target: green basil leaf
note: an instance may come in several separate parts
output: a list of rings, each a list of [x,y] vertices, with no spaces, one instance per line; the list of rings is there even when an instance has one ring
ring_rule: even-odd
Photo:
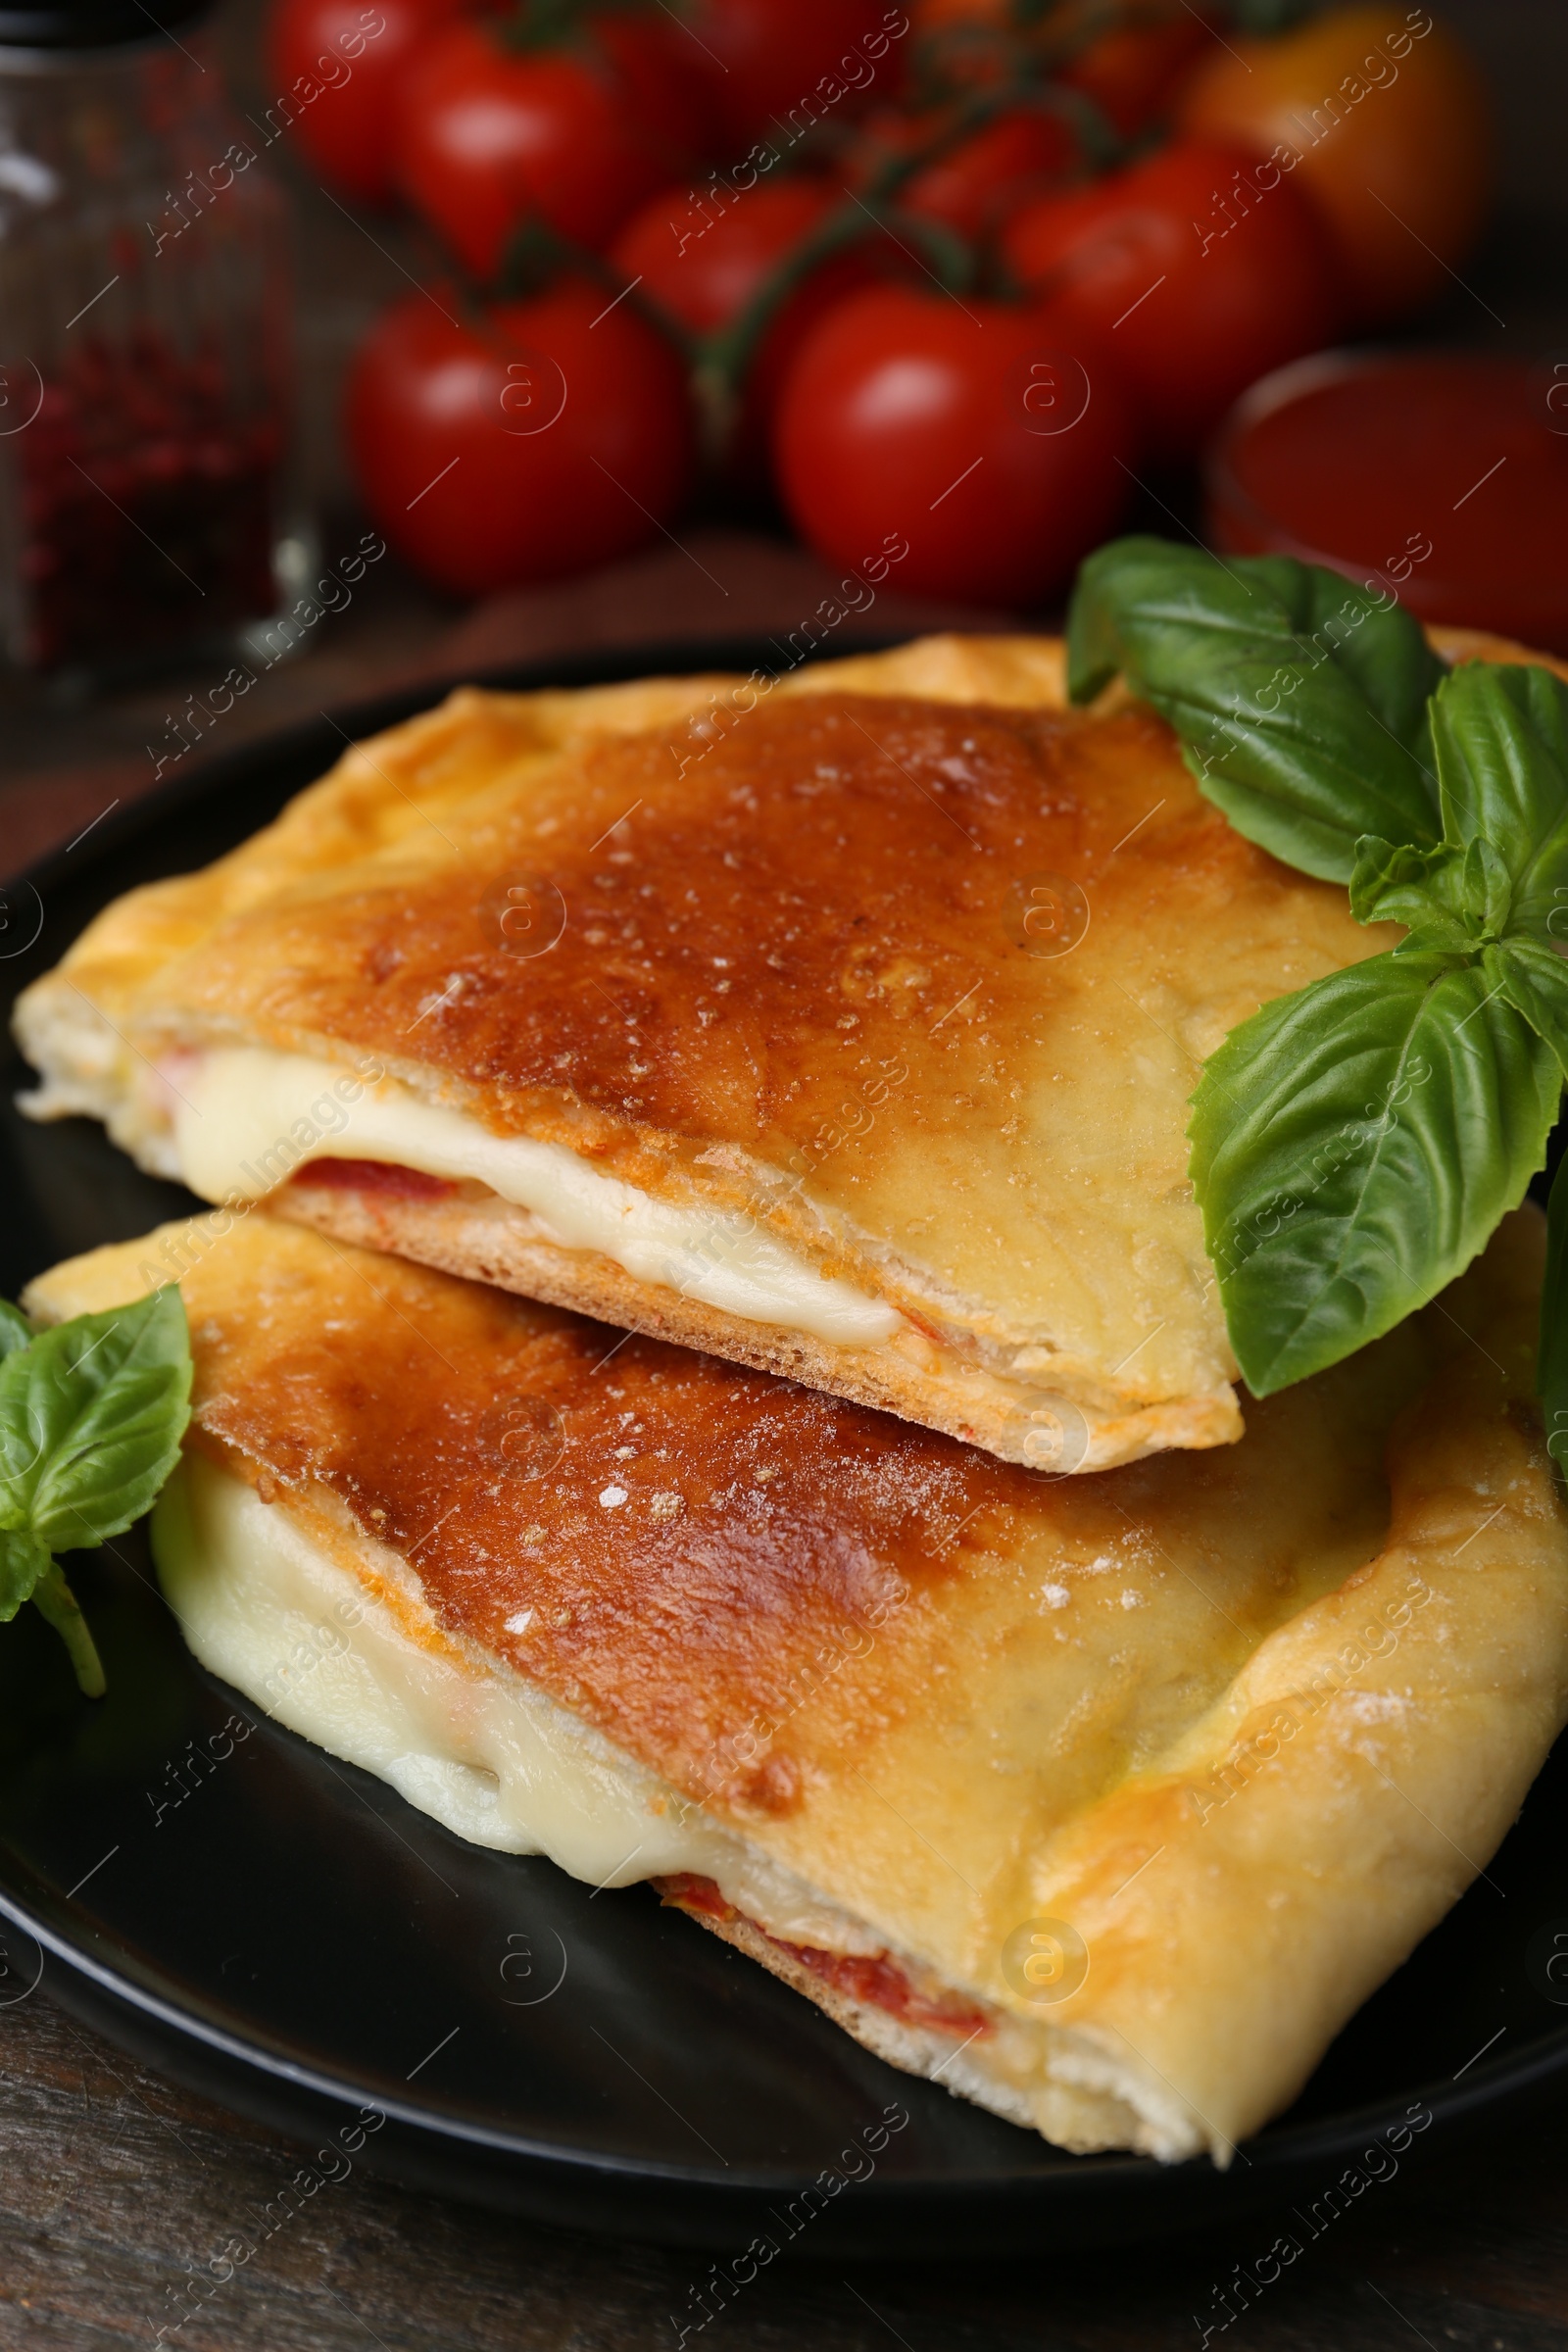
[[[1505,861],[1487,840],[1477,836],[1464,848],[1446,842],[1433,850],[1422,850],[1365,835],[1358,843],[1349,887],[1352,915],[1360,922],[1393,921],[1408,925],[1414,936],[1394,953],[1418,953],[1437,948],[1470,956],[1504,930],[1513,894],[1513,880]]]
[[[1433,732],[1446,838],[1466,848],[1481,841],[1510,876],[1507,927],[1543,939],[1556,916],[1556,935],[1568,935],[1568,685],[1540,667],[1476,662],[1463,664],[1443,681],[1432,704]]]
[[[0,1359],[28,1345],[33,1337],[32,1326],[21,1309],[8,1301],[0,1299]]]
[[[1068,621],[1068,689],[1074,702],[1092,698],[1116,672],[1175,729],[1200,787],[1242,833],[1292,865],[1325,879],[1348,882],[1363,834],[1427,848],[1440,839],[1436,780],[1428,771],[1426,699],[1444,672],[1413,619],[1396,605],[1385,607],[1339,576],[1277,558],[1219,560],[1152,538],[1127,538],[1097,551],[1080,569]]]
[[[0,1623],[12,1621],[24,1602],[32,1596],[35,1588],[53,1565],[48,1546],[24,1530],[0,1531]]]
[[[172,1467],[188,1417],[192,1370],[184,1310],[177,1290],[172,1285],[127,1305],[77,1318],[45,1332],[0,1362],[0,1528],[25,1528],[52,1550],[91,1546],[125,1529],[150,1506]]]
[[[1255,1395],[1266,1395],[1344,1358],[1422,1305],[1470,1262],[1541,1165],[1561,1094],[1558,1059],[1504,1000],[1481,963],[1390,955],[1369,959],[1267,1004],[1210,1056],[1194,1100],[1192,1171],[1241,1372]]]
[[[1482,835],[1471,840],[1463,859],[1462,883],[1467,914],[1479,937],[1494,938],[1500,936],[1508,920],[1514,886],[1513,874],[1501,854]]]
[[[1304,641],[1326,644],[1338,665],[1354,680],[1375,718],[1401,744],[1415,753],[1427,774],[1429,789],[1435,782],[1429,703],[1448,669],[1429,644],[1422,626],[1400,608],[1356,588],[1337,571],[1281,556],[1244,560],[1246,575],[1264,578],[1288,608],[1294,631]]]
[[[1546,1265],[1542,1299],[1538,1364],[1538,1391],[1543,1404],[1548,1453],[1568,1471],[1568,1161],[1565,1157],[1553,1179],[1548,1205]]]
[[[1472,953],[1476,943],[1466,918],[1464,855],[1446,844],[1424,850],[1367,835],[1358,840],[1349,885],[1351,910],[1357,922],[1395,921],[1420,931],[1429,942],[1459,953]]]
[[[1512,938],[1487,951],[1484,965],[1503,1000],[1514,1006],[1555,1053],[1565,1077],[1568,1073],[1568,960],[1551,949],[1532,939]]]
[[[1391,953],[1402,960],[1438,956],[1453,960],[1457,954],[1471,960],[1480,943],[1450,917],[1443,915],[1414,930]]]

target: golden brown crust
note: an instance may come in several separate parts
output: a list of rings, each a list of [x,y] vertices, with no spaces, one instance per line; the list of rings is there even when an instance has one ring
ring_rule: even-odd
[[[449,820],[462,823],[492,788],[502,797],[542,777],[562,759],[701,712],[746,681],[722,672],[599,688],[515,695],[459,688],[444,704],[350,748],[320,781],[297,796],[274,822],[205,870],[138,887],[111,904],[73,946],[59,970],[116,1024],[131,1016],[149,978],[209,937],[218,924],[264,902],[279,889],[437,839]],[[981,698],[1015,707],[1057,707],[1065,700],[1061,642],[1036,638],[970,640],[949,637],[793,672],[773,690],[785,698],[839,683],[859,691],[901,690],[957,702]]]
[[[1260,1001],[1389,944],[1352,923],[1341,893],[1285,869],[1244,841],[1198,793],[1166,729],[1142,710],[1064,711],[1054,640],[939,640],[796,676],[738,712],[713,681],[658,682],[579,697],[466,697],[355,755],[270,832],[202,878],[137,895],[104,915],[18,1014],[53,1110],[94,1107],[152,1164],[172,1166],[148,1100],[147,1069],[166,1046],[240,1043],[341,1061],[372,1054],[423,1098],[464,1109],[491,1131],[557,1142],[662,1200],[762,1225],[814,1266],[897,1310],[936,1350],[928,1384],[915,1347],[883,1379],[808,1346],[794,1359],[824,1384],[1016,1451],[1041,1399],[1059,1396],[1089,1423],[1088,1466],[1159,1446],[1226,1443],[1238,1433],[1231,1356],[1186,1176],[1186,1104],[1203,1054]],[[607,1298],[598,1262],[571,1251],[552,1261],[552,1296],[634,1315],[651,1303],[633,1292]],[[689,1341],[724,1348],[734,1326],[686,1300],[678,1325]],[[529,892],[524,947],[564,921],[547,954],[514,955],[511,890]],[[402,1244],[452,1240],[451,1220],[409,1217]],[[950,1408],[976,1375],[997,1408],[976,1417]],[[765,1334],[741,1352],[778,1360]],[[472,1264],[471,1236],[442,1263]]]
[[[1131,1644],[1151,1667],[1162,1650],[1153,1588],[1175,1626],[1203,1629],[1192,1672],[1216,1692],[1249,1650],[1332,1572],[1372,1556],[1387,1513],[1378,1463],[1387,1417],[1420,1380],[1423,1353],[1411,1333],[1300,1391],[1258,1406],[1250,1443],[1208,1454],[1172,1453],[1090,1480],[1042,1478],[904,1421],[400,1260],[359,1251],[257,1212],[208,1248],[176,1228],[64,1268],[28,1293],[42,1306],[94,1278],[146,1281],[178,1271],[198,1343],[197,1432],[226,1459],[295,1489],[327,1488],[374,1537],[416,1556],[426,1595],[450,1630],[517,1665],[693,1797],[750,1781],[735,1736],[758,1719],[787,1724],[765,1746],[767,1789],[799,1791],[855,1752],[872,1721],[918,1720],[929,1695],[947,1686],[982,1714],[984,1682],[1011,1676],[1020,1602],[1034,1614],[1037,1668],[1056,1658],[1055,1627],[1020,1594],[1018,1560],[1029,1553],[1095,1603],[1076,1635],[1107,1661]],[[816,1651],[856,1625],[876,1632],[854,1675],[804,1711],[788,1695]],[[1216,1548],[1228,1558],[1223,1615],[1186,1578]],[[1271,1498],[1269,1544],[1255,1530],[1269,1479],[1289,1463],[1293,1499]],[[1138,1612],[1100,1607],[1105,1584],[1143,1593]],[[1120,1738],[1108,1726],[1100,1771],[1119,1771]],[[523,1637],[506,1629],[522,1610],[534,1612]],[[1174,1584],[1151,1562],[1178,1562]]]
[[[1451,664],[1477,660],[1507,663],[1525,663],[1548,669],[1568,680],[1568,660],[1528,648],[1515,641],[1492,632],[1442,624],[1431,624],[1426,633],[1438,652]]]
[[[956,1057],[942,1018],[968,994],[1002,1036],[1067,1033],[1104,978],[1080,956],[1033,958],[1013,937],[1026,912],[1019,887],[1042,871],[1093,892],[1093,920],[1122,940],[1155,923],[1167,934],[1233,901],[1300,901],[1327,914],[1335,894],[1282,870],[1196,793],[1165,728],[1145,713],[1013,712],[895,698],[816,694],[759,710],[708,747],[684,724],[595,747],[572,765],[570,831],[523,795],[463,837],[457,859],[430,844],[419,869],[364,875],[359,887],[267,902],[205,942],[198,958],[166,974],[141,1014],[147,1030],[264,1043],[285,1051],[353,1050],[423,1071],[497,1133],[531,1133],[600,1155],[633,1181],[661,1187],[666,1147],[728,1147],[776,1167],[804,1167],[831,1197],[841,1098],[871,1077],[890,1131],[953,1132],[975,1123],[952,1098]],[[521,934],[508,889],[531,892]],[[530,951],[564,921],[548,953]]]
[[[56,1269],[28,1297],[47,1315],[111,1303],[180,1268],[198,1354],[198,1442],[314,1526],[325,1499],[416,1575],[438,1639],[536,1685],[686,1805],[805,1886],[906,1967],[974,2002],[998,2023],[944,2080],[1074,2144],[1226,2147],[1291,2097],[1340,2024],[1487,1863],[1568,1711],[1568,1536],[1531,1396],[1543,1220],[1517,1214],[1444,1300],[1339,1368],[1255,1406],[1242,1444],[1073,1480],[1041,1480],[902,1422],[277,1223],[258,1211],[217,1244],[184,1227]],[[1017,1969],[1016,1937],[1057,1922],[1086,1949],[1083,1983],[1040,2006]],[[849,2001],[843,2021],[901,2063],[935,2069],[939,2039],[901,2041]]]

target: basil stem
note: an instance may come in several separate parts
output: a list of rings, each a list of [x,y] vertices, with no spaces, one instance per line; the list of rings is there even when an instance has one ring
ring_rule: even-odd
[[[98,1698],[106,1693],[107,1680],[90,1631],[74,1595],[57,1566],[51,1565],[30,1595],[42,1615],[63,1639],[83,1695]]]

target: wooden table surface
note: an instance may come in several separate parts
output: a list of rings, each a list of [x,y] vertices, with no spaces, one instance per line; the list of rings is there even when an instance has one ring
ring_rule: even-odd
[[[150,2345],[180,2312],[180,2281],[293,2175],[299,2155],[281,2140],[172,2086],[81,2026],[51,1998],[48,1970],[36,1991],[0,2007],[0,2349]],[[309,2207],[168,2341],[189,2352],[676,2352],[686,2297],[707,2260],[615,2239],[610,2211],[604,2240],[529,2226],[387,2187],[357,2172]],[[1214,2342],[1253,2352],[1568,2352],[1568,2106],[1488,2139],[1446,2146],[1434,2131],[1422,2164],[1374,2188]],[[468,614],[424,590],[390,562],[304,658],[270,673],[209,748],[395,685],[592,645],[743,631],[786,634],[814,608],[825,574],[800,552],[712,518],[596,579],[511,597]],[[774,2265],[709,2330],[709,2342],[740,2352],[1200,2352],[1215,2288],[1271,2240],[1263,2216],[1228,2235],[1064,2261],[934,2267]],[[1568,90],[1568,11],[1559,0],[1453,0],[1445,8],[1487,57],[1503,108],[1504,207],[1488,247],[1434,324],[1434,332],[1531,352],[1568,349],[1561,256],[1568,220],[1562,126]],[[199,668],[76,710],[0,689],[0,875],[77,835],[108,808],[148,790],[164,716],[205,682]],[[344,496],[332,416],[343,361],[364,319],[399,288],[400,232],[375,225],[382,256],[284,159],[301,211],[311,467],[328,555],[363,527]],[[266,102],[254,33],[259,0],[237,0],[220,29],[240,102]],[[879,634],[990,618],[891,597],[865,618]]]
[[[91,2352],[150,2343],[188,2307],[182,2279],[267,2207],[301,2161],[288,2145],[170,2085],[80,2026],[48,1998],[46,1985],[5,2011],[0,2034],[0,2345]],[[197,2352],[673,2352],[708,2257],[537,2228],[384,2186],[355,2172],[304,2209],[165,2343]],[[1213,2344],[1257,2352],[1558,2352],[1568,2341],[1568,2155],[1561,2114],[1488,2142],[1445,2150],[1370,2188]],[[1200,2352],[1217,2287],[1270,2245],[1275,2228],[1261,2215],[1221,2236],[1078,2258],[963,2266],[774,2264],[746,2288],[706,2335],[719,2352]]]

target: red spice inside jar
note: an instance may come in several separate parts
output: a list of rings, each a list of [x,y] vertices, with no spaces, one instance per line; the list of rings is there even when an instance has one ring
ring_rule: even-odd
[[[87,337],[45,385],[39,414],[17,445],[21,530],[20,564],[28,616],[26,658],[38,669],[113,662],[269,613],[276,603],[272,564],[275,486],[284,434],[275,414],[243,414],[222,364],[211,351],[184,355],[145,325],[122,343]]]

